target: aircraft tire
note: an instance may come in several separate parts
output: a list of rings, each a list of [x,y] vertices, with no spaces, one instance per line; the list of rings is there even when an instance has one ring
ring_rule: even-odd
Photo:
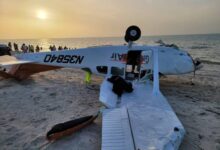
[[[133,25],[129,27],[128,27],[125,34],[125,41],[127,42],[131,41],[135,41],[139,39],[141,36],[141,31],[139,27],[134,25]]]

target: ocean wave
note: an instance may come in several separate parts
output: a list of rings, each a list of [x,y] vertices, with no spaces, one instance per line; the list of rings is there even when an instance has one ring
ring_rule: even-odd
[[[213,61],[205,60],[198,60],[201,61],[203,63],[207,64],[211,64],[220,65],[220,62]]]

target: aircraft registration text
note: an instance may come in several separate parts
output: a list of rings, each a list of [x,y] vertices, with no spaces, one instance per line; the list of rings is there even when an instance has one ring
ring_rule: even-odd
[[[47,54],[44,59],[44,62],[48,62],[53,63],[53,62],[60,63],[68,63],[77,64],[81,64],[84,58],[84,56],[74,55],[60,55],[56,56],[56,55]]]

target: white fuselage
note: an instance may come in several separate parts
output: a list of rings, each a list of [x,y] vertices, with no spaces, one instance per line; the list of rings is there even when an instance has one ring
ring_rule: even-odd
[[[126,56],[129,51],[142,51],[142,56],[143,62],[141,66],[147,69],[152,69],[152,58],[151,54],[145,51],[157,49],[158,50],[159,64],[159,72],[165,75],[185,74],[194,71],[194,66],[192,58],[185,51],[172,48],[168,47],[154,46],[132,45],[132,48],[125,45],[119,46],[103,46],[83,48],[78,49],[74,50],[67,50],[50,52],[32,53],[21,54],[16,56],[19,59],[26,60],[30,60],[37,63],[41,64],[57,66],[63,67],[74,68],[79,68],[86,69],[97,75],[102,75],[111,74],[112,68],[114,67],[119,69],[124,70],[126,63]],[[100,67],[103,68],[107,68],[107,72],[100,71]]]

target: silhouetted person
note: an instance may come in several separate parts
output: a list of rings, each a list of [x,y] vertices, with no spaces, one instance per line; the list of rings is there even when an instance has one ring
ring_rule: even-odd
[[[25,48],[25,44],[23,43],[21,47],[21,51],[24,53]]]
[[[27,53],[28,51],[28,47],[23,43],[21,47],[21,49],[23,53]]]
[[[58,50],[63,50],[62,46],[60,46],[59,45]]]
[[[65,45],[64,50],[68,50],[68,49]]]
[[[31,45],[28,45],[28,52],[31,53],[33,51],[31,49]]]
[[[19,51],[18,46],[19,45],[15,43],[12,45],[14,45],[14,49],[17,53]]]
[[[8,44],[8,46],[12,51],[12,45],[10,41]]]
[[[49,49],[51,51],[53,51],[53,48],[50,44]]]
[[[56,51],[56,47],[57,46],[53,45],[53,51]]]
[[[33,45],[29,45],[29,52],[33,53],[34,51],[34,46]]]
[[[35,51],[36,49],[36,52],[39,52],[40,50],[40,48],[37,44]]]

